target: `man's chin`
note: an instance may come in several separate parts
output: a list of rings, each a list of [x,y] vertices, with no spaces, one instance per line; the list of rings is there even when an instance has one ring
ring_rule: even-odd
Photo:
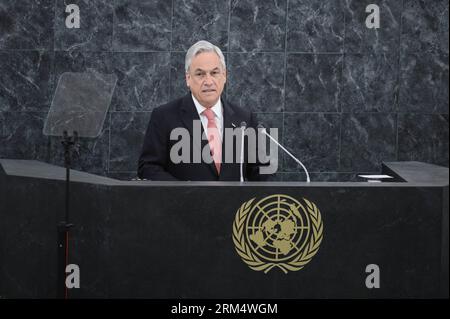
[[[203,95],[205,99],[217,98],[217,91],[211,91],[209,92],[202,92],[202,96]]]
[[[214,95],[216,96],[205,96],[202,98],[203,102],[203,103],[201,101],[202,106],[204,104],[205,105],[212,106],[218,101],[219,97],[220,96]]]

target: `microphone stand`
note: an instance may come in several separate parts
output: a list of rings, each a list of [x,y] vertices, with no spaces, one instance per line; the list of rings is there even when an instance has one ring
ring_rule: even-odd
[[[243,166],[244,158],[244,133],[246,126],[246,122],[242,121],[244,122],[241,122],[241,143],[240,162],[240,181],[241,183],[244,182]]]
[[[277,147],[278,146],[284,151],[295,161],[302,167],[306,174],[306,178],[308,183],[310,182],[310,179],[309,174],[306,168],[301,162],[300,160],[299,160],[293,155],[283,146],[270,135],[263,126],[259,126],[262,130],[261,129],[262,133],[269,137],[272,141],[276,143]]]
[[[57,297],[64,299],[68,299],[68,289],[65,282],[66,274],[66,268],[68,264],[69,249],[68,245],[69,239],[69,231],[74,225],[70,223],[69,213],[70,193],[70,170],[72,159],[72,148],[74,148],[75,152],[78,152],[78,135],[77,131],[73,131],[73,137],[69,136],[68,135],[67,131],[64,131],[62,144],[64,148],[64,160],[66,171],[65,194],[65,215],[64,220],[58,223],[57,261]]]

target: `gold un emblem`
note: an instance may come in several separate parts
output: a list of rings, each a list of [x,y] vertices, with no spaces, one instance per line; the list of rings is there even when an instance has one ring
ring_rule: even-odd
[[[323,236],[323,226],[321,214],[316,205],[304,198],[300,201],[286,195],[276,194],[264,198],[255,203],[255,198],[243,203],[236,213],[233,225],[233,240],[237,252],[242,259],[252,270],[268,272],[276,266],[286,273],[300,270],[312,259],[319,249]]]

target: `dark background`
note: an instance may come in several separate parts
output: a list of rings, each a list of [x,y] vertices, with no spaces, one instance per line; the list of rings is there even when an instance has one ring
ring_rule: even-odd
[[[352,180],[358,172],[379,172],[380,161],[415,160],[448,166],[448,51],[448,1],[388,0],[340,1],[289,0],[271,1],[178,0],[166,1],[120,0],[0,0],[0,158],[36,159],[62,165],[63,159],[59,139],[42,136],[42,128],[60,75],[67,71],[80,72],[92,69],[106,73],[115,73],[119,79],[101,137],[82,142],[82,154],[75,167],[91,172],[123,179],[134,177],[143,137],[152,109],[186,93],[184,81],[184,55],[189,46],[200,39],[206,39],[221,47],[226,56],[229,75],[225,97],[243,107],[252,108],[267,125],[279,128],[283,143],[301,159],[312,173],[312,180]],[[273,178],[280,180],[300,180],[304,178],[300,168],[291,160],[282,160],[280,172]],[[81,11],[81,29],[65,29],[65,4],[77,3]],[[381,29],[367,29],[365,7],[371,3],[380,5]]]

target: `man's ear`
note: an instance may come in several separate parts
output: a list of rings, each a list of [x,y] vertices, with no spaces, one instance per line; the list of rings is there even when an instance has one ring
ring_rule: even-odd
[[[187,71],[185,74],[185,79],[187,87],[189,88],[189,85],[190,75]]]

